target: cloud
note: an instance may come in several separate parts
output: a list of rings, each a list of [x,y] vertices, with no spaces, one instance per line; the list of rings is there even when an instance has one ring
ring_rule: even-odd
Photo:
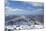
[[[40,7],[43,7],[43,3],[30,2],[30,3],[29,2],[26,2],[26,3],[25,2],[22,2],[21,4],[23,5],[20,5],[20,3],[18,3],[18,6],[17,6],[14,1],[14,3],[13,2],[11,3],[8,2],[7,6],[6,6],[6,10],[5,11],[7,12],[5,13],[6,15],[40,15],[43,14],[44,12],[43,12],[44,10],[41,8]],[[14,6],[13,4],[15,4]],[[12,4],[13,6],[11,6]],[[39,6],[39,9],[38,6]],[[23,4],[22,3],[23,3]],[[29,4],[29,5],[28,5]],[[10,6],[9,5],[10,5]],[[16,5],[16,6],[15,5]],[[31,6],[32,5],[32,6]],[[34,8],[33,7],[34,7]],[[37,9],[36,8],[37,8]]]
[[[32,3],[32,5],[36,7],[37,6],[43,7],[42,6],[45,4],[41,3]]]
[[[30,13],[30,11],[28,11],[21,9],[15,8],[17,9],[13,9],[9,7],[6,7],[6,12],[5,10],[7,16],[8,15],[12,15],[10,14],[14,15],[12,14],[16,15],[19,15],[26,14]],[[27,13],[27,12],[28,12],[28,13]]]
[[[5,11],[6,13],[5,12],[6,16],[11,15],[42,15],[43,13],[43,9],[38,9],[34,10],[30,11],[32,10],[27,10],[15,8],[15,9],[8,7],[7,6]]]
[[[15,1],[16,4],[17,2],[21,2],[31,4],[34,6],[43,6],[45,4],[42,2],[36,2],[24,1],[18,1],[16,2],[16,0],[11,0],[6,0],[7,5],[9,5],[9,1],[10,1],[14,2]],[[13,4],[14,4],[14,3],[13,3]]]
[[[31,4],[36,7],[37,6],[43,6],[45,4],[42,2],[32,2],[26,1],[28,2],[24,1],[26,3]]]
[[[35,2],[28,2],[16,1],[10,1],[7,3],[7,7],[8,6],[12,8],[16,8],[25,9],[29,10],[34,8],[35,9],[36,8],[40,8],[41,7],[42,9],[44,4],[43,3]]]

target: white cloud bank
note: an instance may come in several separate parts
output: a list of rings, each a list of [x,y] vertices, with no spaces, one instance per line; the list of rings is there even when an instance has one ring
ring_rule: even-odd
[[[27,14],[30,13],[30,11],[28,11],[21,9],[16,9],[18,8],[14,9],[10,8],[11,7],[6,7],[6,15],[16,14],[15,15]],[[27,12],[28,12],[28,13],[27,13]]]
[[[33,15],[38,14],[42,14],[44,10],[40,8],[39,10],[39,8],[35,10],[28,10],[20,9],[16,8],[14,9],[8,6],[10,4],[8,3],[10,2],[6,1],[7,4],[6,9],[6,13],[4,14],[9,15],[13,14],[16,15],[22,15],[27,14],[25,15],[29,14]],[[41,3],[36,2],[24,1],[25,2],[29,4],[33,4],[31,5],[37,7],[38,6],[42,7],[44,5]],[[15,0],[9,0],[12,1],[17,1]],[[28,8],[30,9],[29,6]],[[32,8],[31,7],[31,9],[32,9]],[[43,11],[42,12],[42,10],[43,10]]]
[[[43,3],[32,3],[33,6],[40,6],[40,7],[44,5]]]
[[[8,7],[7,6],[5,11],[6,13],[4,14],[9,15],[33,15],[42,14],[44,12],[42,11],[43,9],[31,10],[27,10],[15,8],[17,9],[15,9]]]

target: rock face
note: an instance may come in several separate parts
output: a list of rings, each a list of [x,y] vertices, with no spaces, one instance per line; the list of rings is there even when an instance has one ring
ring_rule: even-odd
[[[44,25],[44,22],[43,21],[44,19],[43,19],[43,15],[38,15],[38,16],[7,16],[5,20],[6,21],[5,24],[6,26],[9,26],[9,25],[12,26],[15,25],[16,27],[20,27],[25,29],[31,29],[31,26],[33,28],[35,27],[36,28],[37,28],[35,25]],[[27,28],[24,28],[25,27],[27,26]],[[32,25],[34,25],[32,26]],[[42,22],[41,22],[42,21]],[[33,26],[34,26],[34,27]],[[20,29],[20,28],[19,29]]]

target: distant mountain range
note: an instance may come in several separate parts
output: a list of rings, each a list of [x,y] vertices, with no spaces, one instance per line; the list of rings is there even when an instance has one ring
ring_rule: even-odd
[[[42,24],[44,24],[44,15],[39,15],[31,16],[33,15],[22,16],[18,16],[12,15],[10,16],[6,16],[5,19],[5,25],[23,25],[24,22],[26,26],[26,22],[28,25],[28,21],[31,26],[31,21],[35,20],[34,21],[33,23],[36,21],[38,21]]]

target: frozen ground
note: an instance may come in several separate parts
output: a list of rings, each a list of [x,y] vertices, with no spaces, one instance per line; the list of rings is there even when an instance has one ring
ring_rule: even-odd
[[[33,25],[29,26],[27,25],[21,25],[20,27],[16,27],[16,25],[14,26],[7,26],[7,29],[18,30],[26,30],[37,29],[42,29],[43,27],[43,25]]]

